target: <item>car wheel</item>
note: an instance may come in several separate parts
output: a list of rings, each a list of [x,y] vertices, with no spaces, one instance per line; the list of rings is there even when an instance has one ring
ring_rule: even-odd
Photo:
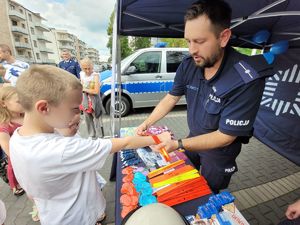
[[[131,109],[131,106],[129,101],[125,96],[121,96],[121,103],[120,105],[118,101],[115,102],[115,112],[116,116],[118,115],[119,111],[119,105],[121,108],[120,107],[121,112],[121,117],[124,117],[128,115]],[[105,109],[108,114],[110,113],[111,98],[110,100],[109,98],[105,105]]]

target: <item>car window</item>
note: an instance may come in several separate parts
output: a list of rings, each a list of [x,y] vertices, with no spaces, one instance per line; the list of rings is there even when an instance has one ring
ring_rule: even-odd
[[[161,52],[154,51],[152,52],[147,52],[143,53],[136,58],[129,66],[135,66],[136,68],[136,72],[134,73],[159,73],[161,68]]]
[[[183,59],[185,57],[189,55],[189,52],[187,51],[167,51],[167,71],[168,73],[175,72]]]

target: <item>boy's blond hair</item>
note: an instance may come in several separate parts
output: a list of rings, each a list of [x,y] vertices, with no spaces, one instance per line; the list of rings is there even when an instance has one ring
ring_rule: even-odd
[[[16,87],[20,103],[23,107],[25,111],[31,111],[35,103],[39,100],[45,100],[49,102],[49,104],[56,106],[65,98],[67,91],[77,89],[82,89],[82,86],[79,80],[72,74],[62,69],[53,66],[47,65],[33,65],[22,73],[17,82]]]
[[[4,105],[5,101],[9,100],[13,95],[17,94],[16,88],[11,86],[6,86],[8,87],[1,87],[0,90],[0,124],[5,124],[10,123],[12,117],[10,112]]]

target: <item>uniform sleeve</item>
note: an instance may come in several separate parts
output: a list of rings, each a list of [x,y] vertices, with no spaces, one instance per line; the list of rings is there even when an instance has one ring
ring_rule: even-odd
[[[61,68],[62,68],[62,62],[63,61],[59,62],[58,67]]]
[[[62,163],[64,167],[66,172],[71,173],[83,171],[92,171],[101,169],[110,153],[112,146],[112,142],[108,139],[104,139],[90,140],[77,137],[62,138],[66,142],[65,145],[62,157]]]
[[[183,63],[181,63],[178,68],[176,72],[175,79],[174,77],[174,82],[171,91],[168,93],[174,96],[180,96],[184,95],[185,91],[185,85],[183,77],[184,79],[184,74]]]
[[[76,71],[76,75],[79,80],[80,78],[80,76],[81,68],[78,62],[77,61],[75,67]]]
[[[253,124],[260,105],[261,99],[263,93],[264,87],[264,83],[265,85],[264,79],[259,79],[244,86],[239,89],[229,98],[224,107],[221,113],[221,117],[219,123],[219,129],[222,133],[235,136],[252,136]]]

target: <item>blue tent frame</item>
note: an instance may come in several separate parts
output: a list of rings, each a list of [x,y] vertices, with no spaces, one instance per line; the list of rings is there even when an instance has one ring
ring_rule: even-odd
[[[225,0],[231,5],[233,12],[233,17],[231,27],[233,34],[231,40],[231,44],[238,47],[242,47],[267,49],[274,43],[283,40],[289,41],[289,50],[285,55],[279,57],[279,63],[275,66],[278,73],[274,75],[273,79],[278,83],[281,79],[277,77],[285,71],[291,70],[291,76],[296,77],[288,79],[296,83],[291,90],[287,87],[279,94],[291,98],[285,92],[293,91],[296,96],[294,102],[290,101],[288,110],[285,103],[285,108],[280,115],[276,115],[279,106],[274,106],[282,103],[283,100],[273,98],[272,102],[268,105],[262,105],[258,114],[255,126],[257,132],[254,133],[257,138],[284,156],[300,165],[300,92],[299,87],[300,83],[300,72],[298,68],[300,51],[300,0]],[[121,92],[120,57],[120,48],[119,35],[130,36],[182,38],[184,33],[184,14],[186,9],[197,0],[117,0],[115,11],[115,18],[113,38],[112,67],[112,89],[116,88],[111,97],[111,132],[113,136],[118,136],[121,125],[121,115],[115,111],[115,106],[116,101],[120,101]],[[267,43],[261,44],[254,43],[251,39],[255,33],[263,29],[271,32],[271,36]],[[273,123],[277,118],[278,126],[269,126],[268,123]],[[267,86],[272,84],[272,80],[267,80]],[[268,87],[270,91],[273,87]],[[266,96],[269,92],[265,91]]]

